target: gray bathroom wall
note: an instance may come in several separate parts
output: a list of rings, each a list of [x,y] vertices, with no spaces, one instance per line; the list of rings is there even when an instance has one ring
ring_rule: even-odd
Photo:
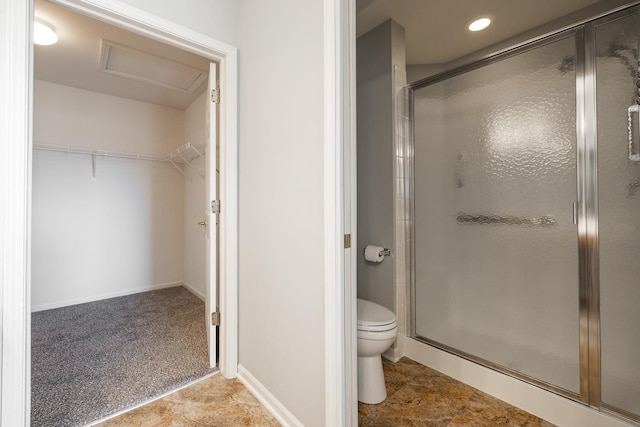
[[[394,99],[397,82],[394,78],[394,73],[405,73],[405,29],[393,20],[389,20],[357,39],[357,137],[358,233],[358,296],[377,303],[395,311],[394,263],[396,252],[394,231],[395,223],[394,179],[395,175],[394,164],[395,160],[394,143]],[[380,263],[371,263],[364,260],[363,251],[367,244],[383,246],[391,249],[392,255]]]
[[[407,64],[406,69],[407,79],[407,83],[410,84],[423,79],[439,73],[446,70],[445,64]]]

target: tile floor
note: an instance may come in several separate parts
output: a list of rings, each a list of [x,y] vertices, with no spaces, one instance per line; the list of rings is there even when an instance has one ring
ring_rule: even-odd
[[[403,358],[396,364],[384,360],[384,365],[388,396],[383,403],[376,405],[359,404],[359,426],[364,427],[375,427],[391,426],[395,427],[416,426],[521,426],[552,427],[553,425],[526,412],[407,358]]]
[[[409,359],[404,357],[397,363],[384,362],[388,396],[384,402],[378,405],[359,404],[359,426],[364,427],[443,426],[521,426],[550,427],[554,425]],[[272,427],[280,425],[246,389],[238,380],[227,380],[219,374],[165,397],[97,425],[102,427],[211,426],[252,426]]]
[[[238,427],[242,426],[273,427],[280,425],[243,385],[237,379],[227,380],[221,374],[217,374],[212,377],[208,378],[153,402],[96,425],[103,427],[153,427],[166,426],[179,427],[194,426]]]

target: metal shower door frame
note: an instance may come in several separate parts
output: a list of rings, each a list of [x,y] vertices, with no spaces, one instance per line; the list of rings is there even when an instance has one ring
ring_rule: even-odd
[[[580,390],[579,395],[564,389],[421,336],[416,334],[415,277],[415,181],[413,158],[411,158],[410,220],[411,252],[407,274],[410,279],[410,313],[409,336],[440,349],[541,387],[552,392],[607,413],[640,422],[640,416],[606,404],[602,401],[601,387],[600,304],[598,217],[598,180],[595,31],[598,26],[635,14],[640,14],[640,1],[626,6],[575,24],[573,27],[542,35],[531,41],[518,44],[460,67],[434,75],[408,85],[407,108],[412,123],[414,116],[414,92],[420,89],[567,37],[575,36],[576,54],[576,135],[577,229],[579,300],[579,364]],[[415,128],[412,124],[410,130],[409,151],[414,154]]]
[[[596,28],[633,15],[640,16],[640,5],[636,4],[627,8],[593,20],[585,24],[584,37],[584,59],[583,128],[577,127],[579,139],[583,139],[582,150],[578,151],[579,160],[583,165],[583,181],[581,197],[584,201],[580,207],[579,218],[579,237],[580,247],[584,246],[584,261],[581,257],[581,271],[584,267],[586,291],[586,301],[580,301],[580,322],[581,330],[586,329],[588,334],[587,347],[588,355],[586,375],[583,375],[583,366],[581,362],[581,392],[585,380],[588,393],[588,404],[592,407],[615,416],[619,416],[639,422],[640,415],[632,413],[606,403],[602,400],[601,359],[601,345],[600,278],[599,222],[598,171],[598,153],[596,57]],[[640,43],[640,26],[635,33]],[[583,344],[581,339],[581,356],[583,353]]]
[[[588,383],[583,384],[583,360],[588,362],[588,328],[583,330],[582,325],[587,318],[586,292],[587,288],[583,278],[581,263],[579,263],[579,291],[578,295],[580,302],[579,312],[580,316],[579,358],[580,364],[580,393],[578,394],[482,358],[417,334],[416,329],[415,285],[416,281],[415,274],[415,232],[414,221],[410,221],[412,225],[411,229],[410,286],[411,300],[410,329],[410,335],[419,340],[440,349],[488,367],[513,377],[520,379],[581,403],[588,404]],[[581,43],[583,39],[583,26],[579,25],[572,28],[563,30],[508,49],[470,64],[423,79],[408,86],[409,94],[409,110],[412,121],[414,116],[413,106],[414,91],[432,85],[483,67],[521,54],[560,40],[573,37],[576,49],[576,107],[584,104],[584,91],[579,88],[577,82],[581,80],[580,76]],[[576,161],[576,181],[580,180],[580,149],[581,143],[579,134],[577,134],[576,149],[577,156]],[[578,254],[579,260],[586,256],[584,249],[578,239]],[[411,152],[416,152],[413,148],[415,137],[413,126],[410,141],[412,147]],[[415,218],[415,203],[411,202],[410,217]],[[579,182],[575,192],[580,207],[580,189]],[[415,201],[415,185],[411,185],[411,198]],[[577,218],[580,225],[580,211]],[[411,176],[412,183],[416,176]],[[415,170],[412,164],[411,170]]]

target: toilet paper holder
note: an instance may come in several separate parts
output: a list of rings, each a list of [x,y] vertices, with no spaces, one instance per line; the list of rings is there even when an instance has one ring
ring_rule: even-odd
[[[391,250],[382,246],[372,245],[367,245],[364,249],[363,254],[365,261],[369,263],[381,263],[386,257],[391,255]]]
[[[380,255],[385,256],[391,256],[391,249],[387,248],[383,248],[380,252]],[[364,254],[366,250],[366,246],[363,250],[363,254]]]

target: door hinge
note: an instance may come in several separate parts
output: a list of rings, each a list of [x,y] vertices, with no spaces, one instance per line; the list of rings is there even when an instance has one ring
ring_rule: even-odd
[[[221,210],[220,201],[221,200],[212,200],[211,203],[211,213],[215,214],[219,214]]]
[[[211,324],[214,326],[220,326],[220,313],[218,312],[212,312],[211,315]]]
[[[216,88],[211,90],[211,102],[214,103],[218,104],[220,101],[220,88]]]
[[[344,237],[344,248],[350,248],[351,246],[351,235],[349,234],[345,234]]]

